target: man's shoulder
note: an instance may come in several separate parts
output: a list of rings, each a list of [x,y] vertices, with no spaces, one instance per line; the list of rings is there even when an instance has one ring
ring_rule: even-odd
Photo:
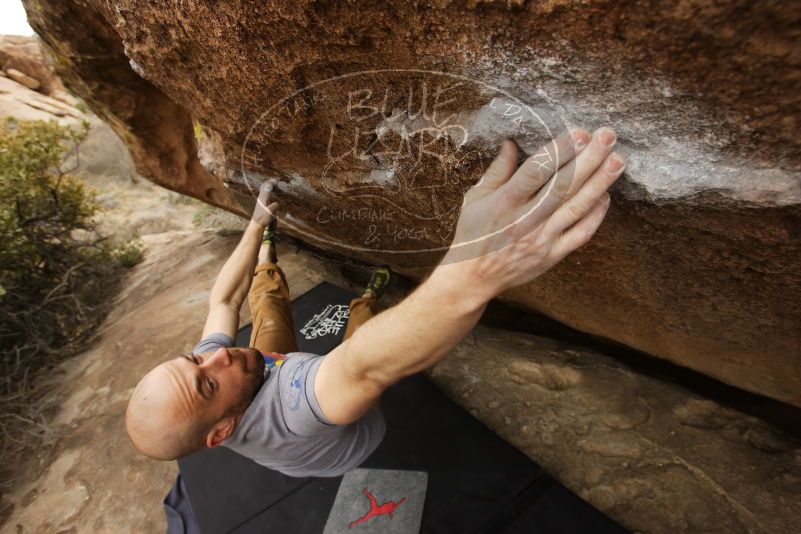
[[[327,419],[320,408],[316,395],[314,383],[321,362],[325,359],[324,355],[297,352],[287,355],[287,360],[281,365],[277,382],[278,395],[283,409],[283,416],[289,428],[297,434],[306,435],[327,431],[336,426]]]
[[[324,358],[324,355],[302,352],[295,352],[291,353],[284,354],[285,360],[279,367],[279,371],[286,374],[288,369],[304,368],[311,363]]]
[[[323,355],[301,352],[294,352],[285,355],[285,359],[278,368],[278,374],[280,383],[283,387],[287,381],[294,382],[293,387],[300,387],[299,376],[305,376],[311,368],[310,366],[318,366],[324,357]]]
[[[287,409],[291,412],[298,410],[303,395],[306,395],[306,387],[312,387],[312,383],[307,384],[307,378],[309,373],[323,356],[309,353],[296,352],[287,354],[285,362],[279,367],[278,380],[278,386],[286,405]]]
[[[309,353],[296,352],[285,354],[282,361],[270,370],[265,381],[251,403],[251,407],[282,403],[284,408],[293,411],[297,410],[301,400],[300,393],[306,394],[306,382],[310,372],[315,368],[323,356]]]
[[[297,352],[285,354],[286,358],[280,365],[270,370],[265,381],[250,403],[236,432],[234,442],[241,441],[244,436],[254,439],[257,435],[275,442],[281,442],[292,439],[294,422],[310,409],[308,399],[307,382],[309,371],[313,369],[316,360],[322,357],[314,354]]]

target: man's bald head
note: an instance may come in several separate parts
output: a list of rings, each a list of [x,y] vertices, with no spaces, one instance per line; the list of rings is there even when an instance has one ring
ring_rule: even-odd
[[[154,459],[170,460],[186,456],[206,446],[216,446],[232,434],[263,380],[264,363],[259,353],[253,349],[221,348],[214,352],[193,356],[184,356],[162,363],[143,377],[133,392],[126,414],[126,428],[131,441],[140,452]]]
[[[137,449],[148,457],[159,460],[172,460],[185,456],[203,448],[205,432],[209,425],[200,419],[200,414],[188,413],[181,405],[166,365],[162,364],[149,372],[136,386],[128,406],[125,419],[128,435]]]

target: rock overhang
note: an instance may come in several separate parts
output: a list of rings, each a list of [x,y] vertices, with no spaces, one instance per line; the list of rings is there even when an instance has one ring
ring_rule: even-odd
[[[614,191],[611,213],[592,243],[539,280],[504,296],[583,330],[602,335],[699,370],[732,384],[801,405],[801,340],[797,325],[801,316],[799,172],[800,142],[795,133],[801,107],[796,70],[801,59],[790,43],[800,10],[791,5],[725,2],[706,7],[692,2],[664,3],[653,7],[564,2],[464,3],[357,5],[301,2],[234,2],[220,8],[204,4],[142,5],[131,0],[92,1],[82,4],[29,0],[32,23],[51,48],[62,53],[61,69],[69,85],[126,138],[142,173],[159,184],[245,215],[250,195],[233,192],[238,182],[280,177],[285,228],[313,244],[366,262],[385,263],[420,277],[419,265],[432,265],[445,244],[464,189],[476,181],[503,138],[514,134],[514,123],[503,116],[505,102],[543,110],[548,125],[597,127],[609,123],[618,129],[619,149],[629,157],[627,172]],[[376,115],[346,127],[364,124],[360,157],[330,158],[329,141],[344,99],[367,89],[373,97],[389,93],[400,108],[409,87],[378,75],[367,85],[343,83],[329,95],[336,109],[305,99],[288,100],[292,111],[280,130],[248,136],[266,110],[314,84],[364,71],[427,71],[472,80],[473,86],[444,108],[470,137],[465,143],[459,128],[444,128],[430,117]],[[424,152],[407,161],[366,149],[384,132],[387,139],[433,127],[440,132],[438,158]],[[517,138],[523,148],[536,151],[537,135]],[[342,139],[333,144],[339,156],[348,151]],[[76,31],[82,27],[92,28],[92,39]],[[495,95],[476,88],[483,84],[495,88]],[[435,210],[437,225],[425,218]]]

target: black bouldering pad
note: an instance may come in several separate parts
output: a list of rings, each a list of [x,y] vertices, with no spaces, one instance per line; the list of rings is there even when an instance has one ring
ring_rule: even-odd
[[[625,530],[551,478],[526,456],[502,440],[443,394],[423,374],[405,378],[385,392],[380,404],[388,425],[387,435],[379,447],[362,466],[366,468],[424,471],[428,473],[428,486],[421,533],[621,533]],[[178,462],[194,512],[203,534],[234,533],[322,533],[342,478],[291,478],[263,467],[223,447],[201,451]],[[294,301],[293,312],[300,350],[323,354],[339,344],[343,333],[341,307],[332,312],[331,306],[347,305],[354,294],[324,282]],[[236,344],[248,345],[250,326],[240,329]],[[304,335],[298,331],[309,325]]]

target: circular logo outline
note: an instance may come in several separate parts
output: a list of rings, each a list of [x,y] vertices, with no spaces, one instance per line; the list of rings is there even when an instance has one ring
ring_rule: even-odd
[[[302,88],[283,98],[260,114],[249,130],[242,144],[240,160],[240,169],[246,186],[256,198],[259,192],[251,190],[251,182],[248,178],[248,172],[245,167],[245,158],[248,142],[257,127],[268,114],[286,102],[305,92],[324,84],[352,77],[383,73],[406,73],[435,75],[470,82],[501,94],[527,110],[541,124],[551,141],[555,141],[555,136],[546,122],[527,104],[507,91],[482,81],[458,74],[422,69],[372,69],[374,70],[355,71],[317,81]],[[303,237],[335,247],[363,253],[396,254],[416,254],[438,252],[469,246],[502,234],[530,216],[545,200],[557,181],[550,179],[546,185],[548,188],[542,198],[525,213],[502,228],[483,236],[467,241],[440,246],[413,250],[389,250],[366,247],[338,241],[331,241],[299,227],[286,219],[282,222]],[[558,145],[554,143],[555,173],[562,165]],[[485,178],[484,173],[474,187],[479,187]],[[381,198],[377,195],[364,195],[369,196]]]

